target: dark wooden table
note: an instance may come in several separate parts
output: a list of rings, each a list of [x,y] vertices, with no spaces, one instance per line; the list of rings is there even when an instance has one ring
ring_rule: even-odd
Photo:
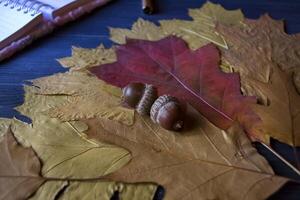
[[[161,19],[170,19],[175,18],[186,19],[190,19],[187,14],[187,8],[198,8],[206,1],[200,0],[166,0],[158,1],[159,12],[154,15],[144,15],[141,11],[141,0],[115,0],[115,1],[76,21],[60,28],[50,35],[37,41],[32,45],[5,62],[0,63],[0,117],[16,117],[23,120],[29,120],[12,109],[16,106],[22,104],[24,91],[23,88],[24,81],[67,70],[62,68],[55,59],[71,55],[71,45],[89,48],[93,48],[102,43],[107,47],[112,44],[108,37],[108,26],[129,28],[135,20],[139,17],[156,22]],[[241,8],[246,16],[254,19],[267,12],[275,19],[284,19],[286,22],[286,29],[288,33],[295,33],[300,32],[300,0],[251,0],[246,1],[236,0],[214,0],[211,2],[220,3],[227,9],[234,9]],[[300,177],[298,176],[259,144],[255,144],[261,154],[265,156],[272,166],[276,174],[289,177],[294,179],[300,181]],[[287,183],[281,190],[271,197],[271,199],[300,199],[300,188],[298,184],[292,183]],[[292,148],[275,140],[272,143],[272,147],[292,163],[294,163],[294,154]],[[300,155],[300,149],[298,148],[298,155]]]

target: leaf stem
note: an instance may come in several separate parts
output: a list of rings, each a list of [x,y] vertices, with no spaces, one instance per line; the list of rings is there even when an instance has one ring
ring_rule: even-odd
[[[289,162],[279,154],[270,146],[262,142],[259,143],[261,144],[267,149],[271,152],[279,159],[284,163],[292,170],[298,175],[300,176],[300,171]]]

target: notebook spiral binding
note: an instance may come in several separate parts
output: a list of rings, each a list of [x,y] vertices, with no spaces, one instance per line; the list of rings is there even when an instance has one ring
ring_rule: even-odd
[[[48,7],[46,8],[54,9],[53,7],[47,4],[42,3],[34,0],[0,0],[0,5],[2,4],[3,6],[8,7],[11,9],[16,9],[14,10],[21,12],[22,10],[24,14],[31,14],[29,15],[34,16],[39,13],[40,13],[40,9],[43,7]]]

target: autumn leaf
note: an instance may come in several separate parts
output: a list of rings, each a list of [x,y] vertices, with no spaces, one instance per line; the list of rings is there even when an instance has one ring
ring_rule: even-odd
[[[182,20],[160,20],[161,27],[166,34],[175,34],[183,38],[189,45],[190,49],[196,49],[207,44],[211,42],[215,44],[224,48],[228,48],[226,42],[222,36],[215,31],[215,27],[216,23],[220,23],[228,25],[235,25],[240,23],[244,18],[241,10],[231,10],[233,11],[225,10],[221,5],[208,2],[198,9],[189,9],[189,14],[193,19],[192,21]]]
[[[114,62],[116,59],[114,48],[111,48],[107,49],[102,45],[100,45],[96,48],[90,48],[92,49],[77,47],[72,47],[72,56],[58,59],[58,61],[63,67],[70,68],[70,71],[83,70],[87,68],[92,66]]]
[[[41,185],[35,193],[29,198],[27,199],[32,200],[38,200],[42,199],[53,200],[58,199],[59,194],[65,190],[68,186],[69,185],[69,181],[65,180],[60,180],[62,181],[56,180],[58,181],[50,180],[52,181],[47,181],[42,185]]]
[[[70,199],[77,198],[81,199],[84,197],[90,199],[97,199],[110,200],[114,192],[118,191],[120,198],[127,200],[131,200],[140,198],[148,200],[152,200],[157,186],[153,184],[128,184],[104,181],[100,179],[91,180],[79,179],[77,181],[65,179],[54,179],[40,176],[40,172],[41,166],[38,158],[30,146],[26,148],[19,145],[15,139],[10,129],[8,129],[8,133],[4,135],[4,139],[0,144],[0,191],[1,192],[0,199],[10,200],[21,199],[27,199],[28,196],[30,200],[41,199],[46,199],[53,200],[57,199],[59,195],[63,195],[59,199]],[[79,166],[74,165],[75,168]]]
[[[30,200],[34,200],[47,199],[51,200],[62,199],[78,199],[99,200],[97,199],[106,200],[110,200],[116,191],[120,199],[125,200],[141,200],[139,199],[148,200],[152,200],[154,195],[157,188],[155,184],[146,183],[136,184],[123,183],[102,181],[96,181],[98,180],[90,181],[83,180],[81,181],[49,181],[45,183],[39,189]]]
[[[76,126],[70,122],[62,123],[55,119],[50,119],[42,118],[41,120],[35,121],[32,127],[16,120],[13,124],[13,130],[16,136],[21,140],[25,140],[25,145],[30,145],[36,152],[43,163],[42,174],[47,177],[64,177],[82,178],[99,177],[118,169],[126,164],[130,159],[130,153],[124,149],[113,146],[95,142],[84,139],[84,135],[80,133]],[[93,165],[88,161],[93,161]],[[31,136],[35,133],[35,137]]]
[[[35,192],[38,187],[45,181],[39,174],[41,166],[39,160],[36,156],[32,148],[25,148],[19,145],[9,128],[0,144],[0,199],[7,200],[21,199],[25,199]]]
[[[193,112],[195,116],[191,115],[191,121],[195,125],[189,131],[180,135],[171,135],[170,132],[163,130],[150,122],[149,118],[143,118],[136,116],[134,127],[122,126],[120,123],[109,120],[105,121],[103,128],[90,125],[89,134],[97,135],[104,128],[109,131],[109,135],[122,134],[127,137],[132,141],[138,140],[141,145],[134,144],[133,146],[140,146],[144,148],[150,148],[150,156],[142,149],[138,149],[139,152],[131,150],[135,159],[131,163],[141,162],[146,164],[153,163],[163,160],[169,165],[173,163],[186,163],[173,172],[178,173],[184,171],[184,167],[196,159],[205,160],[209,163],[222,162],[214,168],[215,164],[201,165],[200,169],[206,168],[212,176],[220,170],[220,174],[225,173],[225,180],[227,178],[225,171],[232,168],[223,168],[223,165],[233,165],[250,171],[254,170],[260,172],[257,176],[251,174],[251,176],[256,178],[251,179],[249,184],[254,182],[261,178],[273,177],[271,169],[265,160],[257,154],[243,133],[236,131],[226,133],[215,127],[204,118],[200,117],[196,112]],[[50,168],[48,163],[53,161],[52,157],[48,158],[46,154],[54,155],[54,161],[67,154],[66,152],[74,152],[74,144],[81,144],[83,150],[87,146],[95,146],[92,144],[84,145],[88,141],[99,143],[93,140],[89,140],[84,137],[83,131],[87,129],[86,123],[72,123],[74,130],[69,128],[68,122],[61,122],[56,119],[51,119],[43,115],[43,111],[49,106],[55,106],[57,100],[59,105],[63,96],[34,95],[35,88],[26,86],[26,90],[25,103],[18,110],[34,119],[32,127],[14,120],[14,127],[15,135],[25,144],[33,146],[45,164],[45,168]],[[102,194],[104,199],[109,199],[113,192],[126,186],[113,182],[103,183],[98,182],[90,183],[80,183],[69,181],[59,181],[55,183],[46,182],[38,191],[32,199],[42,199],[46,196],[56,196],[57,193],[62,193],[63,197],[75,198],[84,195],[89,195]],[[83,162],[91,164],[88,160],[80,158],[76,161],[76,157],[72,156],[71,165],[65,164],[65,162],[59,162],[61,166],[55,167],[48,172],[44,169],[41,173],[51,177],[57,177],[66,176],[71,173],[78,178],[99,175],[102,173],[97,168],[91,169],[91,167],[100,167],[100,163],[94,161],[96,157],[90,157],[97,166],[81,167]],[[133,188],[128,199],[132,199],[134,194],[145,195],[152,198],[156,187],[150,183],[145,185],[131,185],[140,189]],[[169,183],[174,175],[171,175],[166,184],[157,179],[137,179],[138,182],[156,182],[162,184],[168,188],[167,193],[172,193],[176,192],[175,187],[173,192],[169,188]],[[282,179],[272,184],[270,190],[265,189],[261,195],[266,197],[273,192],[283,184],[286,180]],[[109,180],[136,182],[131,179],[119,177],[105,177]],[[143,165],[140,169],[138,164],[136,169],[133,173],[146,172],[150,170]],[[102,137],[100,143],[116,143],[115,142]],[[196,184],[208,177],[205,177],[198,180],[191,179],[192,183]],[[152,158],[152,154],[156,155],[157,153],[166,151],[168,155],[163,154]],[[184,178],[189,177],[185,174],[180,176],[180,180]],[[119,138],[120,146],[124,147],[121,143],[125,139]],[[192,172],[199,169],[199,167],[194,168],[192,164]],[[160,167],[149,164],[149,167]],[[168,174],[168,171],[159,173]],[[44,141],[51,145],[43,144]],[[72,171],[68,166],[73,166]],[[124,192],[130,190],[124,188]],[[260,192],[256,188],[254,192]],[[51,146],[55,147],[54,152]],[[229,170],[228,175],[232,175]],[[240,172],[237,177],[241,177]],[[93,127],[97,128],[94,132]],[[18,134],[22,130],[22,134]],[[137,192],[138,189],[141,193]]]
[[[253,105],[256,112],[262,120],[261,131],[263,141],[269,144],[269,138],[271,137],[294,146],[300,146],[300,105],[299,86],[297,82],[300,68],[299,69],[300,58],[299,54],[300,50],[300,39],[299,35],[289,35],[284,32],[282,21],[278,21],[272,20],[269,16],[265,15],[258,20],[251,20],[245,19],[243,27],[228,27],[219,25],[218,30],[226,39],[230,48],[222,52],[225,60],[237,71],[240,72],[242,88],[246,95],[254,95],[258,98],[260,105]]]
[[[14,120],[12,124],[12,129],[15,135],[23,145],[32,147],[43,163],[42,175],[46,177],[57,177],[64,178],[68,177],[77,178],[88,178],[99,177],[118,169],[126,164],[131,158],[130,153],[124,149],[106,144],[87,140],[83,131],[88,128],[85,124],[78,122],[61,122],[60,120],[43,115],[42,112],[35,112],[38,111],[42,111],[44,104],[51,104],[52,98],[48,99],[47,96],[35,95],[33,92],[33,87],[27,87],[25,100],[29,99],[29,102],[18,108],[21,112],[33,118],[32,126],[18,120]],[[31,110],[26,106],[34,104],[34,102],[37,102],[35,108]],[[24,113],[21,110],[30,110],[31,113]],[[92,166],[88,161],[93,160]]]
[[[155,185],[147,184],[149,185],[141,184],[120,184],[112,182],[79,182],[73,181],[64,192],[61,197],[61,199],[85,199],[89,200],[93,199],[110,200],[114,192],[118,190],[119,199],[126,200],[152,200],[154,196],[156,189]]]
[[[67,96],[63,95],[40,95],[35,92],[38,88],[26,85],[23,88],[25,92],[23,104],[15,108],[18,111],[25,116],[29,117],[32,121],[38,120],[40,116],[44,116],[47,112],[50,109],[54,107],[58,107],[64,104],[64,103],[67,99]]]
[[[285,72],[289,71],[294,73],[295,76],[291,78],[296,80],[300,72],[298,65],[300,61],[300,56],[297,54],[300,50],[299,42],[300,38],[299,34],[290,35],[286,33],[285,34],[283,21],[278,21],[274,20],[267,15],[263,15],[257,20],[245,19],[243,22],[244,26],[240,27],[228,27],[220,25],[218,26],[217,30],[226,37],[226,41],[230,43],[231,48],[229,52],[224,51],[224,55],[225,59],[230,61],[234,59],[234,54],[237,54],[237,49],[241,50],[240,54],[241,58],[237,64],[237,60],[233,63],[238,66],[233,66],[242,70],[247,70],[246,67],[242,66],[244,59],[246,48],[251,48],[251,53],[256,62],[250,63],[254,66],[249,68],[247,72],[253,79],[254,69],[260,69],[259,75],[264,74],[265,78],[258,77],[259,81],[268,82],[271,68],[270,61],[274,63],[272,67],[278,67]],[[295,82],[297,89],[300,90],[300,86]],[[264,71],[263,65],[268,65]]]
[[[59,105],[53,106],[46,112],[52,117],[58,118],[63,121],[77,120],[84,118],[92,118],[97,117],[106,118],[111,120],[115,120],[128,125],[132,125],[133,121],[134,111],[121,106],[120,103],[121,90],[105,83],[92,76],[89,75],[85,72],[78,72],[74,71],[74,72],[59,73],[54,75],[33,80],[32,83],[35,87],[35,93],[43,95],[56,95],[65,97],[65,101]]]
[[[159,41],[155,42],[140,40],[129,40],[126,45],[120,46],[117,50],[118,61],[114,63],[91,68],[90,71],[98,77],[115,86],[123,87],[132,82],[142,82],[152,84],[158,88],[159,94],[169,94],[177,97],[189,103],[217,126],[226,129],[230,127],[236,119],[241,122],[250,134],[259,118],[249,109],[249,106],[257,101],[254,98],[242,96],[240,92],[239,75],[234,73],[229,74],[223,73],[218,67],[220,56],[216,47],[212,45],[208,45],[195,51],[191,51],[182,39],[175,37],[168,37]]]
[[[222,47],[227,48],[226,42],[222,36],[215,31],[215,26],[217,22],[222,23],[228,25],[239,25],[244,18],[241,10],[231,10],[233,11],[225,10],[221,5],[208,2],[206,2],[201,8],[197,9],[189,9],[189,14],[193,19],[192,21],[188,20],[179,20],[175,19],[169,20],[159,20],[160,26],[158,26],[151,22],[141,19],[139,19],[133,24],[131,29],[117,28],[110,28],[110,36],[111,40],[119,44],[126,44],[126,38],[147,40],[152,41],[156,41],[161,39],[169,35],[175,35],[183,38],[188,44],[191,49],[196,49],[207,44],[211,42]]]
[[[246,79],[242,81],[244,88],[245,94],[249,94],[259,96],[260,94],[262,98],[266,99],[266,104],[257,104],[253,106],[254,110],[259,116],[262,120],[260,133],[264,135],[264,142],[269,144],[271,137],[288,144],[294,146],[300,146],[300,135],[299,128],[300,119],[299,115],[300,109],[300,97],[297,92],[290,76],[286,74],[278,69],[273,69],[270,78],[269,83],[263,83],[256,80]]]
[[[200,22],[198,23],[205,22],[205,19],[210,19],[211,21],[212,22],[217,23],[215,22],[221,23],[225,25],[236,25],[240,23],[244,18],[244,16],[241,10],[242,9],[231,10],[227,10],[219,4],[215,4],[209,1],[208,1],[202,5],[201,8],[197,9],[189,9],[189,16],[191,16],[195,22],[195,23]]]
[[[37,159],[37,154],[43,163],[42,169],[37,170],[37,174],[44,175],[40,178],[46,181],[43,185],[35,187],[34,194],[30,199],[57,199],[58,194],[66,198],[70,195],[74,197],[81,198],[89,195],[90,199],[102,199],[109,200],[116,190],[121,198],[128,200],[141,197],[151,200],[156,190],[157,185],[149,183],[138,184],[129,184],[104,180],[102,176],[117,170],[124,165],[130,160],[130,153],[123,148],[87,139],[83,131],[87,129],[87,125],[81,122],[61,122],[56,119],[51,119],[43,114],[44,110],[50,107],[60,103],[64,96],[46,96],[34,94],[34,87],[25,86],[25,103],[17,109],[23,114],[29,116],[34,120],[32,125],[24,123],[15,119],[11,120],[1,119],[0,124],[6,125],[10,121],[14,134],[20,143],[28,148],[33,148],[36,153],[32,159]],[[11,185],[7,184],[1,184],[3,190],[8,191],[12,188],[12,192],[17,193]],[[0,157],[0,169],[1,163],[5,164],[4,158]],[[26,186],[22,185],[27,191],[31,189],[30,185]],[[11,153],[13,155],[17,152],[13,149]],[[12,180],[18,180],[23,177],[17,177]],[[94,185],[95,190],[91,190],[91,185]],[[20,197],[25,198],[21,193]],[[129,191],[137,191],[135,193]]]
[[[149,21],[139,18],[132,26],[132,30],[120,28],[114,28],[110,27],[109,29],[110,33],[110,39],[115,42],[119,44],[125,44],[126,42],[126,38],[139,39],[147,40],[152,41],[156,41],[161,39],[167,36],[162,30],[162,28]]]
[[[3,137],[7,132],[7,131],[9,128],[11,123],[11,119],[5,118],[0,118],[0,141],[2,141]]]
[[[121,146],[131,151],[133,158],[131,162],[123,168],[106,177],[113,180],[121,180],[133,182],[153,181],[163,186],[166,190],[166,194],[165,199],[255,199],[264,199],[285,183],[286,179],[274,175],[272,170],[264,158],[258,154],[249,141],[244,133],[238,126],[234,126],[226,133],[209,122],[196,111],[191,109],[188,113],[190,123],[182,133],[178,133],[167,131],[152,123],[149,117],[136,116],[135,123],[132,127],[127,127],[112,121],[101,119],[85,120],[89,127],[87,134],[92,138],[98,138],[98,140]]]

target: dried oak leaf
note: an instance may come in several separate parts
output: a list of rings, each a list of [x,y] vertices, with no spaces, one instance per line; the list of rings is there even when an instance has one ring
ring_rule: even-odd
[[[65,180],[66,181],[58,181],[60,180],[55,181],[51,180],[53,181],[47,181],[42,185],[38,188],[38,190],[27,200],[39,200],[43,199],[52,200],[61,199],[57,197],[60,195],[58,194],[62,193],[65,188],[69,185],[69,181]]]
[[[124,149],[114,146],[92,141],[85,139],[85,135],[78,129],[76,124],[69,122],[61,122],[56,119],[53,119],[41,116],[39,121],[35,120],[31,126],[19,121],[15,120],[12,126],[14,133],[26,146],[29,145],[33,148],[43,163],[42,174],[45,177],[66,178],[90,178],[99,177],[116,170],[128,163],[131,157],[130,153]]]
[[[0,144],[0,200],[8,200],[25,199],[35,192],[44,181],[44,180],[39,174],[41,166],[40,162],[32,148],[25,148],[19,145],[15,138],[14,138],[13,134],[9,128],[3,139]]]
[[[267,14],[256,20],[250,20],[246,19],[243,23],[244,27],[228,27],[220,24],[217,29],[226,39],[229,46],[229,50],[223,50],[224,59],[235,69],[233,70],[240,72],[242,88],[246,95],[256,95],[261,105],[253,105],[256,112],[262,120],[262,127],[263,141],[269,144],[269,138],[272,137],[294,146],[300,146],[300,101],[299,90],[300,86],[298,81],[300,73],[300,67],[298,66],[300,62],[300,35],[289,35],[284,32],[283,22],[271,19]]]
[[[148,200],[152,200],[154,196],[157,186],[154,184],[149,184],[143,183],[137,184],[121,183],[109,181],[109,182],[101,180],[87,181],[89,180],[75,181],[49,181],[43,184],[30,200],[38,200],[42,199],[53,200],[60,199],[58,200],[71,199],[103,200],[110,200],[116,191],[118,193],[120,199],[125,200],[141,200],[139,199]]]
[[[52,117],[58,118],[63,121],[77,120],[84,118],[92,118],[96,117],[105,118],[112,120],[115,120],[128,125],[132,125],[133,121],[134,111],[121,106],[120,103],[121,90],[113,86],[107,84],[84,72],[73,71],[73,72],[60,73],[54,75],[33,80],[32,83],[36,87],[35,92],[41,95],[57,95],[66,97],[64,103],[48,109],[47,113]]]
[[[101,180],[101,178],[92,181],[81,179],[76,181],[65,179],[63,182],[58,179],[51,179],[39,176],[41,167],[39,160],[30,146],[26,148],[19,145],[15,139],[10,129],[9,129],[8,133],[4,135],[4,139],[0,144],[0,193],[0,199],[6,200],[25,199],[30,196],[30,200],[35,200],[43,199],[54,200],[59,198],[58,195],[63,195],[59,199],[74,199],[72,197],[80,199],[88,197],[87,199],[95,199],[110,200],[115,191],[118,191],[120,198],[127,200],[138,199],[143,199],[152,200],[156,190],[156,185],[152,184],[127,184],[115,182],[109,182]],[[88,165],[93,165],[95,161],[91,160]],[[75,162],[73,168],[78,168]],[[105,163],[105,159],[101,161]],[[56,154],[52,156],[58,156]]]
[[[43,162],[43,167],[41,173],[47,181],[50,177],[50,181],[45,182],[37,191],[31,199],[58,199],[57,195],[64,195],[63,199],[68,197],[70,190],[74,196],[80,199],[88,194],[91,200],[97,198],[109,200],[116,190],[119,192],[121,198],[129,200],[140,197],[145,197],[145,199],[152,199],[157,186],[149,183],[141,184],[129,184],[104,181],[101,177],[118,169],[126,164],[130,159],[130,154],[125,149],[99,142],[86,139],[85,134],[82,132],[88,128],[83,122],[61,122],[56,119],[51,119],[43,114],[45,110],[49,106],[54,106],[61,103],[61,100],[65,98],[61,96],[46,96],[34,94],[34,87],[25,86],[25,101],[23,105],[18,108],[21,113],[31,117],[34,122],[30,125],[16,120],[12,120],[12,128],[16,137],[23,145],[32,147]],[[92,190],[85,185],[95,185],[96,190]],[[93,178],[95,181],[83,180],[87,178]],[[77,181],[71,180],[75,178]],[[7,187],[7,185],[2,186]]]
[[[177,97],[189,103],[212,122],[219,127],[225,129],[229,128],[236,120],[240,122],[250,135],[259,119],[256,114],[249,109],[249,106],[257,101],[254,98],[241,96],[239,75],[235,73],[226,74],[219,69],[220,54],[214,45],[210,44],[198,49],[195,51],[191,51],[183,40],[174,36],[171,36],[155,42],[142,40],[128,40],[127,44],[119,46],[117,50],[118,61],[114,63],[98,66],[90,69],[91,72],[101,79],[116,86],[123,87],[132,82],[142,82],[155,85],[158,89],[159,94],[169,94]]]
[[[182,133],[178,133],[167,131],[152,123],[149,117],[142,117],[136,114],[135,125],[128,127],[112,121],[101,119],[92,119],[84,121],[89,127],[87,134],[89,137],[120,146],[130,150],[132,154],[132,161],[123,168],[112,174],[105,177],[111,180],[120,180],[128,182],[135,182],[152,181],[162,185],[166,190],[166,194],[165,199],[258,199],[264,199],[286,182],[286,179],[274,175],[272,170],[264,158],[257,153],[244,133],[238,126],[234,126],[226,132],[216,127],[194,110],[189,110],[188,113],[190,123]]]
[[[115,191],[119,192],[118,193],[119,199],[126,200],[153,200],[154,195],[157,187],[153,184],[132,184],[126,183],[128,184],[109,182],[99,182],[101,181],[93,182],[80,182],[72,181],[61,196],[61,199],[77,199],[96,200],[100,199],[101,200],[110,200]]]
[[[98,47],[93,49],[76,47],[72,47],[72,56],[58,59],[58,61],[63,67],[70,68],[70,71],[83,70],[89,67],[101,64],[105,64],[107,63],[114,62],[116,59],[114,48],[112,48],[106,49],[103,45],[99,45]]]

